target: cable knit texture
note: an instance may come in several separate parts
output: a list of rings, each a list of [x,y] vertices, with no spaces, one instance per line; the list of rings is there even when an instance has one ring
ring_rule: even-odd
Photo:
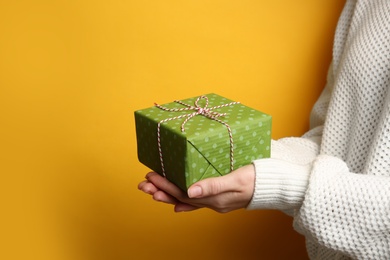
[[[256,172],[256,180],[254,194],[248,209],[270,208],[282,210],[294,216],[294,228],[305,236],[308,254],[311,259],[390,259],[390,0],[347,0],[336,30],[333,53],[333,60],[328,73],[327,85],[313,108],[311,116],[311,130],[300,138],[285,138],[272,142],[271,158],[254,161]]]

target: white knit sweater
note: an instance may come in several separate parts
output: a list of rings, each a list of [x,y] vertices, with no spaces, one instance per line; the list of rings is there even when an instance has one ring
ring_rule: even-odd
[[[329,69],[327,85],[313,109],[311,116],[311,130],[302,137],[293,137],[272,141],[272,151],[271,158],[254,161],[256,172],[256,181],[254,194],[248,209],[257,209],[264,208],[279,209],[294,216],[294,226],[297,231],[305,236],[308,254],[311,259],[390,259],[390,0],[347,0],[338,24],[335,37],[332,64]]]

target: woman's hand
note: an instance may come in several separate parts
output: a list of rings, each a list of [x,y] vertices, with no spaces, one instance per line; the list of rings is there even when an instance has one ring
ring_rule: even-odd
[[[251,164],[240,168],[224,176],[205,179],[193,184],[188,190],[188,195],[165,178],[154,172],[151,172],[146,175],[146,180],[141,182],[137,187],[142,191],[153,196],[153,200],[173,204],[176,212],[189,211],[201,208],[209,208],[218,212],[224,213],[238,209],[247,207],[252,197],[254,189],[255,175],[254,166]]]

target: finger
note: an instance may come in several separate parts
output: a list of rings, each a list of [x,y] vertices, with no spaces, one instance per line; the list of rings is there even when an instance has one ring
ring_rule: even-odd
[[[175,205],[180,202],[175,198],[168,194],[162,191],[158,191],[153,194],[153,199],[157,201],[166,203]]]
[[[205,179],[198,182],[194,184],[189,188],[187,193],[190,198],[201,198],[209,196],[216,195],[227,192],[238,191],[244,186],[246,181],[254,181],[254,169],[253,165],[247,165],[236,170],[228,174],[223,176]]]
[[[148,172],[145,177],[147,180],[149,176],[152,176],[156,174],[159,175],[158,173],[151,171],[152,172]]]
[[[201,198],[220,194],[231,190],[232,189],[232,185],[234,185],[234,179],[232,182],[232,176],[228,174],[224,176],[205,179],[198,182],[192,185],[187,191],[189,198]]]
[[[154,194],[157,190],[158,192],[158,190],[155,185],[150,182],[146,180],[138,184],[138,189],[148,194]]]
[[[157,189],[161,190],[178,199],[181,198],[186,198],[187,196],[183,191],[164,177],[163,177],[157,173],[153,172],[149,173],[148,173],[146,177],[148,181],[155,185]]]
[[[189,204],[183,203],[179,203],[175,205],[174,210],[176,212],[184,212],[196,210],[200,208],[201,207],[191,205]]]

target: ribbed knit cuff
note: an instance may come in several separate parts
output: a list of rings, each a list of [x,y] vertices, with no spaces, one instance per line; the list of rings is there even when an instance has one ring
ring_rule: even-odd
[[[299,165],[276,159],[267,158],[254,161],[253,163],[255,167],[256,175],[254,194],[250,203],[247,208],[248,210],[257,209],[270,209],[289,210],[298,208],[301,206],[307,187],[311,168],[311,164],[305,165]]]

